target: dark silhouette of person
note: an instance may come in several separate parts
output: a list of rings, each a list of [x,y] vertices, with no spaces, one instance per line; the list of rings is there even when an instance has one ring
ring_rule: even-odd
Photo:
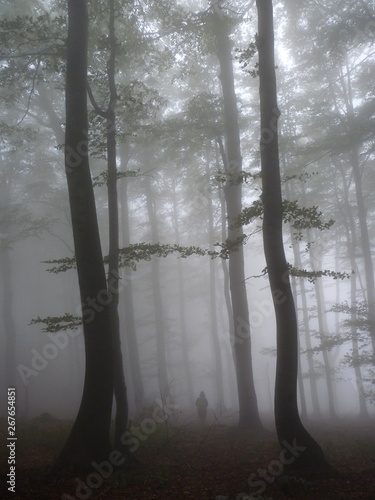
[[[206,419],[207,413],[208,402],[206,398],[205,393],[201,391],[199,396],[196,401],[196,404],[198,412],[198,417],[201,423],[204,424]]]

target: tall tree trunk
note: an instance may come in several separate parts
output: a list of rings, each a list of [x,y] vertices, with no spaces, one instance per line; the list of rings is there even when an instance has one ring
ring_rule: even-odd
[[[374,268],[372,258],[372,254],[367,221],[367,209],[366,209],[363,195],[362,180],[359,161],[359,147],[354,147],[352,153],[352,165],[358,211],[359,222],[361,238],[361,246],[364,263],[366,283],[369,331],[373,351],[372,362],[375,366],[375,285]]]
[[[321,412],[317,387],[317,376],[315,372],[312,350],[311,332],[310,328],[309,313],[307,301],[307,293],[305,281],[304,277],[299,277],[299,285],[301,292],[301,297],[303,320],[303,328],[306,344],[306,348],[308,352],[307,356],[309,379],[313,416],[320,418],[321,416]],[[300,269],[303,269],[302,263],[300,247],[298,243],[294,243],[293,246],[295,266]]]
[[[224,296],[228,319],[229,338],[230,342],[232,359],[234,368],[236,362],[234,346],[235,342],[234,328],[233,311],[230,293],[230,283],[229,272],[227,262],[225,259],[221,259],[221,263],[223,274]],[[221,184],[219,184],[219,198],[220,204],[221,226],[221,241],[227,241],[227,220],[225,196],[224,190]],[[216,163],[218,167],[217,169],[220,174],[223,173],[220,167],[219,160],[219,153],[218,140],[216,143]]]
[[[13,313],[13,294],[12,271],[10,252],[9,248],[0,249],[0,267],[2,278],[3,297],[2,306],[2,312],[5,335],[5,370],[7,387],[16,387],[16,330]]]
[[[315,281],[314,286],[317,307],[318,329],[318,334],[321,345],[322,343],[323,345],[327,337],[327,332],[328,328],[324,308],[324,293],[320,281]],[[334,400],[334,392],[332,380],[332,375],[331,364],[328,353],[326,348],[322,348],[322,352],[328,396],[328,405],[330,417],[333,419],[337,419]],[[313,256],[312,247],[310,247],[311,266],[312,270],[321,269],[321,266],[313,266],[316,260]]]
[[[71,212],[74,244],[82,308],[86,364],[84,385],[82,399],[78,414],[69,437],[56,462],[55,467],[76,466],[82,468],[89,467],[93,460],[98,461],[107,459],[110,451],[110,427],[113,393],[113,350],[110,324],[109,309],[101,298],[103,293],[107,291],[106,279],[100,242],[95,203],[88,158],[88,129],[86,88],[87,60],[88,17],[86,0],[68,0],[68,24],[66,86],[66,116],[65,163]]]
[[[350,296],[351,314],[350,319],[351,325],[352,353],[353,367],[355,375],[359,406],[360,418],[365,419],[369,419],[369,414],[367,408],[363,379],[361,369],[359,362],[359,352],[358,333],[355,325],[357,320],[356,307],[357,309],[357,277],[358,273],[353,272],[351,276],[351,287]],[[352,270],[356,269],[356,253],[357,247],[356,226],[352,210],[349,201],[349,188],[343,171],[340,167],[340,170],[344,191],[344,203],[343,210],[346,215],[343,219],[346,234],[347,248]]]
[[[160,277],[160,265],[158,257],[153,257],[151,262],[152,278],[152,287],[154,307],[156,335],[157,358],[158,378],[160,396],[164,404],[170,394],[166,358],[165,332],[165,328],[161,290]],[[150,177],[145,176],[145,185],[147,201],[147,208],[151,231],[151,239],[154,244],[159,243],[158,223],[156,213],[155,202],[150,181]],[[151,164],[150,153],[146,150],[146,165]]]
[[[13,313],[13,293],[12,270],[11,247],[6,237],[0,239],[0,274],[2,277],[2,289],[3,293],[2,302],[2,317],[4,326],[5,342],[5,376],[7,387],[16,387],[16,330]],[[9,170],[4,171],[1,176],[0,193],[0,210],[6,214],[11,207],[11,199],[10,195],[12,187],[12,175],[9,173],[11,170],[8,166]],[[7,234],[8,230],[7,226],[12,222],[5,219],[3,214],[3,224],[0,228],[0,233]]]
[[[313,418],[321,418],[321,413],[317,387],[317,374],[315,373],[311,339],[310,320],[310,316],[307,301],[307,292],[304,277],[301,276],[297,279],[292,280],[292,286],[298,282],[300,291],[301,307],[303,322],[303,330],[307,352],[308,371],[312,409],[312,414]],[[297,269],[303,269],[300,244],[294,236],[292,228],[290,224],[290,235],[291,239],[294,259],[294,264]],[[291,136],[297,134],[296,128],[295,124],[291,124],[290,111],[287,107],[286,112],[286,134]],[[291,200],[294,195],[296,197],[295,184],[291,179],[283,185],[285,185],[285,194],[287,199]],[[280,147],[280,157],[283,173],[287,175],[287,160],[285,154],[284,148]],[[298,349],[298,383],[300,383],[301,354],[300,349]],[[304,193],[304,180],[301,180],[301,187]],[[302,420],[306,410],[302,406]],[[294,299],[297,304],[297,296],[293,290]]]
[[[230,294],[230,289],[229,272],[227,262],[225,259],[221,259],[221,265],[223,273],[223,283],[225,304],[227,312],[228,329],[229,337],[229,344],[225,344],[225,352],[227,363],[228,379],[231,397],[231,408],[237,406],[237,396],[233,390],[231,389],[235,387],[235,365],[236,361],[235,358],[234,343],[235,339],[234,334],[234,329],[233,312]],[[227,237],[227,228],[226,207],[224,191],[221,184],[219,184],[219,193],[221,225],[221,241],[226,241]],[[222,173],[219,162],[219,156],[218,145],[216,142],[216,161],[218,172]]]
[[[301,403],[302,420],[307,419],[307,408],[305,390],[302,373],[301,353],[299,337],[298,339],[298,384],[299,392]],[[293,229],[291,225],[289,225],[290,231],[290,237],[293,250],[295,264],[297,267],[296,259],[299,255],[298,251],[299,249],[299,244],[296,239],[293,233]],[[296,306],[297,312],[298,310],[297,278],[292,277],[292,291]],[[291,198],[289,185],[288,181],[285,186],[285,193],[288,200],[292,199]],[[285,156],[284,154],[281,156],[284,173],[286,172],[286,165]]]
[[[213,348],[215,371],[216,401],[217,407],[219,411],[224,409],[223,365],[222,360],[222,355],[220,345],[220,340],[218,334],[217,313],[216,290],[216,262],[214,259],[210,259],[210,319],[211,335]],[[215,237],[214,232],[214,214],[212,196],[212,190],[210,184],[210,177],[209,158],[207,155],[206,164],[206,181],[208,185],[208,190],[209,196],[207,197],[208,211],[209,250],[213,250],[214,248]]]
[[[322,289],[321,282],[316,280],[314,284],[317,311],[318,327],[318,336],[322,346],[325,342],[328,332],[328,328],[324,308],[324,293]],[[331,366],[327,349],[323,348],[322,352],[326,383],[328,395],[328,404],[330,417],[333,419],[337,418],[335,409],[334,398],[334,393],[332,379]],[[311,233],[311,229],[307,229],[307,240],[309,247],[310,270],[315,271],[321,268],[322,261],[316,256],[313,244],[314,238]],[[302,183],[302,203],[306,206],[306,192],[304,183]]]
[[[299,416],[297,401],[297,391],[298,345],[296,312],[290,284],[289,272],[284,249],[282,229],[282,201],[277,127],[279,114],[277,99],[274,47],[273,12],[272,0],[257,0],[258,22],[258,42],[260,91],[261,133],[260,147],[261,151],[262,183],[263,188],[262,199],[264,207],[263,232],[264,248],[276,317],[277,337],[277,354],[275,396],[275,418],[277,434],[280,444],[284,447],[293,443],[300,447],[293,465],[305,468],[321,469],[329,467],[320,447],[303,426]]]
[[[110,55],[107,66],[108,82],[110,98],[107,113],[107,156],[108,176],[107,185],[108,201],[109,235],[108,276],[108,293],[110,301],[109,305],[111,328],[113,339],[114,389],[114,394],[116,402],[116,408],[114,442],[115,449],[120,450],[124,447],[119,439],[126,432],[128,419],[128,412],[127,389],[125,381],[120,333],[120,325],[118,309],[119,299],[119,225],[117,179],[117,157],[116,134],[116,109],[117,95],[115,80],[116,43],[115,30],[115,7],[114,0],[110,0],[109,5],[110,14],[109,19],[109,31]]]
[[[299,342],[298,338],[298,371],[297,369],[298,377],[298,385],[301,407],[301,416],[302,420],[307,420],[307,408],[305,392],[304,382],[302,374],[302,367]],[[292,276],[292,281],[291,283],[293,296],[296,304],[296,308],[298,311],[297,300],[297,287],[296,278]],[[292,237],[293,239],[293,234]]]
[[[181,341],[183,364],[187,389],[187,395],[190,408],[194,408],[195,404],[195,400],[193,386],[193,382],[191,366],[189,356],[189,349],[188,334],[186,326],[186,312],[185,287],[183,270],[182,259],[177,259],[178,273],[179,306],[179,314],[181,333]],[[178,216],[178,207],[175,181],[173,184],[173,222],[175,229],[176,244],[181,244]]]
[[[369,418],[369,414],[367,408],[365,392],[361,369],[359,362],[359,354],[358,333],[355,324],[357,320],[356,309],[357,304],[356,289],[356,275],[353,273],[351,276],[351,313],[350,320],[352,325],[351,328],[352,350],[352,357],[358,395],[359,410],[359,414],[360,418],[366,420]]]
[[[144,390],[140,365],[139,352],[136,333],[135,318],[133,296],[133,282],[132,284],[133,272],[130,267],[125,269],[124,307],[125,323],[125,328],[127,343],[130,354],[129,361],[131,372],[135,402],[135,407],[138,414],[143,410],[144,395]],[[123,185],[121,200],[122,218],[122,238],[124,247],[128,247],[131,243],[130,238],[130,223],[128,193],[129,179],[125,177],[122,181]],[[127,171],[129,156],[126,152],[125,146],[121,152],[121,165],[122,171]]]
[[[368,229],[367,214],[367,210],[363,194],[362,177],[359,155],[359,143],[352,147],[350,157],[354,180],[360,230],[361,238],[361,246],[364,263],[367,293],[368,321],[370,338],[372,345],[372,364],[375,365],[375,279],[370,238]],[[341,70],[340,78],[346,107],[348,123],[344,124],[349,127],[351,133],[359,133],[356,129],[359,118],[355,116],[352,87],[351,78],[351,72],[347,60],[346,65],[346,74],[344,76]],[[345,84],[345,76],[347,80]]]
[[[233,351],[235,338],[234,335],[234,329],[233,310],[231,301],[230,290],[230,283],[229,272],[227,262],[225,259],[221,259],[223,273],[224,291],[224,295],[228,318],[229,333],[229,337],[231,341],[232,345],[233,355],[233,360],[235,363],[234,349]],[[226,211],[225,196],[222,189],[220,187],[220,193],[221,217],[222,239],[223,243],[227,238],[226,223],[227,225]]]
[[[228,30],[228,21],[224,17],[217,2],[213,7],[213,27],[217,44],[217,54],[220,65],[220,78],[223,96],[226,149],[223,158],[227,179],[224,189],[227,209],[228,238],[237,247],[229,252],[229,272],[231,299],[233,311],[234,348],[238,395],[239,399],[239,425],[254,428],[261,427],[253,376],[252,363],[249,315],[245,280],[243,246],[243,230],[241,226],[234,225],[242,211],[242,160],[240,146],[240,136],[238,118],[237,102],[235,93],[231,46]]]

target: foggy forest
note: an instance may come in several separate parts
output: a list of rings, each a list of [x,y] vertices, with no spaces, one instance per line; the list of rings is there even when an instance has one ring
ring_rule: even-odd
[[[51,500],[103,499],[280,500],[297,498],[311,500],[375,499],[375,261],[375,1],[363,0],[0,0],[0,436],[0,498]]]

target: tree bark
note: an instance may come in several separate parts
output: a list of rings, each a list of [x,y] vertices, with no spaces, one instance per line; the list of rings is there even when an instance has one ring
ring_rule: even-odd
[[[133,385],[135,408],[137,413],[141,412],[143,408],[144,394],[144,390],[140,365],[139,351],[136,333],[133,293],[133,285],[132,283],[133,273],[131,268],[125,268],[124,308],[125,320],[125,329],[128,348],[130,353],[129,360]],[[128,190],[129,180],[126,176],[122,181],[124,183],[122,191],[121,201],[122,217],[122,238],[124,247],[128,247],[131,243],[130,236],[130,220],[129,213]],[[126,148],[122,148],[121,155],[121,165],[122,171],[126,171],[128,167],[129,154],[126,153]]]
[[[103,294],[107,292],[107,287],[98,227],[95,203],[88,156],[88,138],[87,99],[86,81],[87,71],[88,13],[86,0],[68,0],[68,26],[66,84],[66,114],[65,163],[72,222],[74,244],[81,301],[82,305],[86,368],[82,399],[79,411],[68,439],[55,464],[55,468],[75,466],[81,468],[88,468],[93,460],[98,461],[108,459],[110,448],[110,427],[113,392],[113,352],[109,310],[102,298]]]
[[[361,238],[361,247],[363,256],[366,281],[368,314],[369,332],[373,351],[372,362],[375,366],[375,285],[374,268],[372,258],[371,248],[367,220],[367,211],[364,200],[362,184],[362,180],[359,161],[359,151],[357,147],[354,147],[352,153],[352,164],[358,210],[358,215]]]
[[[2,312],[5,335],[5,370],[7,387],[16,387],[16,330],[13,313],[13,294],[12,269],[10,251],[8,248],[0,249],[0,267],[2,278],[3,297],[2,306]]]
[[[157,358],[158,378],[160,397],[164,404],[170,396],[170,391],[166,358],[165,333],[165,327],[160,279],[160,266],[158,257],[153,257],[151,262],[152,278],[152,287],[154,307],[156,336]],[[156,244],[159,243],[159,236],[155,205],[155,201],[153,196],[150,178],[146,175],[145,183],[147,202],[147,208],[151,231],[152,243]],[[146,150],[146,164],[150,166],[151,162],[150,153]]]
[[[361,246],[364,264],[366,282],[368,315],[369,333],[372,346],[372,364],[375,365],[375,278],[370,239],[367,218],[367,210],[364,199],[362,181],[362,176],[359,157],[359,143],[352,147],[350,155],[350,159],[353,171],[355,189],[361,238]],[[351,132],[359,132],[358,128],[359,118],[355,116],[352,87],[351,78],[351,72],[347,61],[346,66],[346,75],[347,83],[345,84],[344,76],[341,70],[340,79],[345,102],[347,117],[347,123],[345,124]]]
[[[12,272],[11,243],[5,237],[0,239],[0,276],[2,276],[2,289],[3,293],[2,302],[2,317],[4,326],[5,342],[5,379],[8,387],[16,387],[16,328],[13,313],[13,289]],[[12,171],[8,165],[9,171],[3,171],[0,186],[0,209],[5,215],[11,207],[10,195],[12,187],[12,175],[7,172]],[[0,228],[0,232],[6,234],[8,231],[8,225],[11,225],[11,221],[6,218],[1,222],[3,223]]]
[[[304,382],[302,374],[302,369],[300,343],[298,338],[298,371],[297,369],[298,378],[297,383],[298,381],[299,396],[301,407],[301,416],[302,420],[307,420],[307,407],[305,391]],[[292,288],[292,292],[295,302],[297,311],[298,310],[297,293],[297,287],[296,278],[292,278],[291,284]],[[291,237],[293,238],[293,234]]]
[[[195,408],[195,402],[191,364],[189,357],[189,342],[188,333],[186,325],[186,304],[184,275],[183,270],[182,259],[177,259],[178,273],[179,319],[180,320],[182,356],[186,382],[188,403],[190,408]],[[181,243],[180,239],[180,235],[178,215],[178,205],[176,191],[176,185],[173,181],[173,222],[175,230],[176,243],[179,245]]]
[[[367,408],[364,384],[360,365],[358,361],[360,352],[359,350],[358,333],[355,324],[357,320],[356,307],[357,309],[357,273],[353,272],[350,279],[351,288],[350,293],[351,300],[350,301],[351,313],[350,317],[351,325],[352,353],[353,368],[355,373],[357,392],[358,390],[359,415],[361,419],[366,420],[370,417]],[[347,248],[352,270],[356,269],[356,253],[357,247],[356,226],[349,200],[349,190],[347,181],[342,168],[339,168],[342,180],[344,191],[344,211],[347,215],[343,219],[346,235]]]
[[[216,400],[217,409],[221,412],[225,408],[224,399],[223,368],[222,355],[220,345],[220,340],[218,334],[217,313],[216,290],[216,262],[214,259],[210,259],[210,324],[214,358],[215,372]],[[207,198],[209,241],[209,249],[213,251],[215,242],[214,229],[214,217],[212,197],[212,190],[210,186],[208,189],[209,196]],[[209,158],[207,155],[206,164],[206,182],[210,185],[210,177]]]
[[[224,189],[227,209],[228,239],[234,243],[236,248],[229,252],[229,268],[230,288],[233,313],[234,347],[239,403],[239,426],[260,428],[261,426],[254,383],[252,365],[249,313],[245,281],[243,246],[242,247],[243,233],[242,226],[234,225],[242,211],[242,160],[240,146],[240,134],[238,120],[237,102],[235,92],[231,47],[231,43],[228,32],[228,22],[224,17],[218,4],[213,4],[213,28],[217,44],[217,54],[220,66],[220,78],[223,96],[226,151],[222,153],[227,179]]]
[[[127,429],[128,417],[127,389],[125,380],[121,347],[120,326],[118,309],[119,297],[119,224],[117,182],[117,155],[116,132],[116,110],[117,94],[115,80],[116,47],[115,26],[115,9],[114,0],[110,0],[109,7],[110,14],[109,19],[109,32],[110,54],[107,66],[108,84],[110,97],[107,113],[107,154],[108,176],[107,184],[108,202],[109,231],[108,282],[108,293],[110,297],[109,309],[113,342],[114,386],[114,392],[116,403],[116,408],[114,442],[115,449],[119,450],[124,449],[120,439]]]
[[[313,416],[319,418],[321,417],[321,412],[317,387],[317,378],[314,367],[313,355],[311,351],[312,347],[310,326],[309,317],[309,313],[307,301],[307,292],[304,278],[299,276],[299,282],[301,293],[301,299],[303,315],[303,327],[307,351],[309,352],[307,356],[309,379]],[[295,266],[300,269],[302,269],[301,249],[298,243],[294,243],[293,246],[295,262]]]
[[[294,467],[314,469],[325,469],[329,467],[320,447],[303,426],[299,416],[297,401],[297,389],[298,345],[296,312],[291,289],[288,267],[285,255],[282,230],[282,204],[278,138],[278,122],[279,112],[277,104],[277,95],[274,52],[273,8],[271,0],[257,0],[258,22],[258,40],[260,91],[261,136],[260,140],[264,213],[263,222],[263,242],[276,318],[277,336],[277,354],[275,396],[275,419],[278,438],[281,446],[285,448],[285,443],[296,443],[300,450],[293,463]]]
[[[324,310],[324,294],[321,282],[316,280],[314,284],[315,295],[317,311],[318,327],[318,334],[321,345],[323,345],[326,339],[328,331],[327,323]],[[322,352],[325,375],[328,397],[328,405],[330,417],[333,419],[337,418],[334,401],[334,393],[332,380],[331,365],[327,351],[324,347],[321,352]],[[313,242],[315,240],[311,233],[311,229],[307,229],[307,240],[309,247],[309,257],[311,270],[314,271],[321,269],[322,262],[315,254]],[[306,206],[306,191],[304,183],[302,183],[302,203]]]

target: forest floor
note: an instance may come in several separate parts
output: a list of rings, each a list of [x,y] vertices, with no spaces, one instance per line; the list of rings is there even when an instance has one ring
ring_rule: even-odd
[[[312,500],[375,500],[375,422],[360,423],[354,421],[324,426],[320,425],[308,426],[309,430],[322,446],[328,460],[338,473],[332,477],[318,477],[285,470],[280,458],[280,450],[274,432],[243,432],[231,423],[234,419],[209,420],[204,427],[197,424],[193,416],[183,420],[171,418],[164,423],[149,429],[144,425],[135,455],[141,465],[132,469],[110,473],[108,467],[79,476],[66,473],[58,476],[46,474],[69,433],[71,422],[37,419],[17,422],[16,471],[16,493],[7,493],[8,451],[5,445],[1,447],[0,462],[0,498],[48,500],[124,499],[129,500],[234,500],[254,498],[273,500],[301,499]],[[6,443],[7,425],[3,418],[0,422],[1,443]],[[261,477],[266,469],[267,476]]]

